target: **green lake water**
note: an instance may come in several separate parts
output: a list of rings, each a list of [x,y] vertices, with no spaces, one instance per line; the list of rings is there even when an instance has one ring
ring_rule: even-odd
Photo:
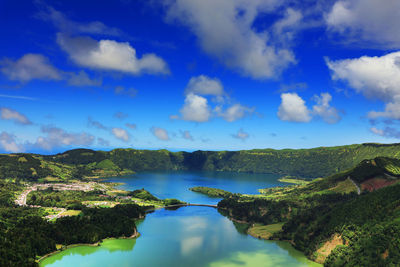
[[[293,248],[289,243],[272,241],[259,240],[244,233],[241,225],[234,223],[219,213],[216,208],[202,207],[183,207],[176,210],[159,210],[147,215],[145,219],[138,222],[137,226],[141,236],[135,239],[113,239],[105,240],[99,247],[84,246],[74,247],[61,252],[43,260],[40,265],[48,267],[81,266],[186,266],[192,267],[201,266],[320,266],[304,258],[303,254]],[[212,204],[217,203],[218,199],[209,198],[197,193],[192,192],[187,189],[195,185],[216,187],[235,192],[250,193],[256,193],[258,188],[262,188],[282,185],[277,180],[277,176],[268,175],[219,173],[158,172],[154,173],[140,173],[132,176],[109,179],[114,182],[125,182],[122,188],[131,190],[144,187],[159,197],[173,197],[193,203],[203,203]]]

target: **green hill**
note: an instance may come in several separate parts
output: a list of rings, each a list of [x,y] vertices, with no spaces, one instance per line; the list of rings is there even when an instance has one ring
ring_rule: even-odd
[[[327,176],[353,167],[363,160],[382,156],[394,158],[400,158],[400,144],[361,144],[354,145],[331,147],[323,147],[308,149],[285,149],[281,150],[267,149],[260,149],[236,151],[211,151],[179,152],[172,152],[165,150],[146,150],[124,149],[115,149],[108,152],[88,150],[73,150],[49,157],[47,159],[63,163],[84,164],[98,162],[107,158],[121,169],[128,169],[134,171],[161,170],[193,170],[271,173],[307,178],[314,178]]]
[[[223,213],[234,219],[251,223],[267,225],[283,224],[281,231],[266,235],[276,239],[288,240],[297,248],[302,251],[310,258],[327,266],[393,266],[400,261],[399,247],[400,243],[400,175],[398,171],[400,167],[400,160],[384,157],[378,157],[372,160],[365,160],[349,170],[330,176],[324,179],[317,179],[306,185],[266,189],[264,195],[233,196],[221,201],[218,205]],[[257,232],[264,228],[257,226]],[[356,191],[360,188],[360,196]]]
[[[347,170],[353,167],[363,160],[380,157],[400,158],[400,144],[362,144],[334,147],[323,147],[308,149],[285,149],[281,150],[267,149],[260,149],[237,151],[209,151],[181,152],[172,152],[165,150],[116,149],[109,151],[96,151],[88,149],[76,149],[53,155],[17,154],[0,154],[0,178],[40,179],[48,176],[63,179],[86,177],[102,177],[133,173],[137,171],[166,170],[193,170],[268,173],[293,176],[300,178],[312,178],[323,177]],[[18,162],[18,157],[24,157],[28,162]],[[399,169],[390,169],[393,174],[398,173]],[[387,162],[389,170],[391,164]]]

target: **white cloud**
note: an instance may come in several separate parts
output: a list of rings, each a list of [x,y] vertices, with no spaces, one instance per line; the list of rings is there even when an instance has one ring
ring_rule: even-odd
[[[42,55],[38,54],[26,54],[19,59],[14,61],[10,59],[4,59],[0,61],[0,70],[8,79],[21,82],[28,82],[35,79],[48,80],[61,80],[62,76],[61,72],[53,66],[51,64],[47,58]]]
[[[186,131],[181,131],[182,137],[183,138],[187,140],[191,140],[192,141],[194,140],[192,136],[189,131],[185,130]]]
[[[325,16],[325,20],[329,30],[343,35],[351,42],[362,43],[363,45],[372,46],[379,46],[383,48],[399,48],[400,46],[400,18],[400,1],[396,0],[385,0],[384,2],[380,0],[340,0],[335,2],[330,11]]]
[[[169,68],[164,60],[154,54],[143,54],[141,58],[137,58],[136,51],[128,42],[119,42],[112,40],[102,40],[98,41],[88,37],[71,37],[61,33],[57,33],[57,42],[63,50],[67,52],[72,60],[77,64],[88,68],[121,72],[135,75],[139,75],[144,73],[157,74],[169,74]]]
[[[393,101],[390,102],[386,104],[385,109],[383,112],[372,111],[368,113],[368,117],[372,119],[383,118],[388,118],[393,119],[400,120],[400,95],[398,95],[394,97]]]
[[[332,124],[336,123],[341,120],[338,110],[330,105],[332,97],[329,93],[321,93],[320,96],[314,95],[313,99],[316,103],[310,111],[307,107],[306,102],[296,93],[281,93],[281,103],[278,110],[278,115],[279,119],[286,121],[297,122],[310,122],[313,117],[320,117],[327,123]]]
[[[196,95],[192,93],[190,93],[186,96],[185,100],[184,105],[180,110],[181,115],[182,113],[182,119],[185,120],[197,122],[205,122],[209,120],[211,115],[211,113],[210,108],[209,108],[207,99],[201,96]]]
[[[11,120],[18,124],[27,125],[32,124],[32,122],[24,115],[17,111],[10,108],[7,108],[3,107],[1,108],[0,109],[1,119],[6,120]]]
[[[92,144],[95,138],[91,135],[85,132],[79,133],[73,133],[67,132],[60,128],[49,126],[43,126],[41,130],[43,133],[48,134],[44,137],[38,137],[36,143],[32,145],[48,150],[51,150],[56,147],[73,146],[88,146]]]
[[[303,19],[303,15],[300,10],[296,10],[292,8],[287,8],[283,18],[274,23],[273,27],[274,33],[279,41],[280,39],[282,43],[289,42],[293,40],[296,32]]]
[[[372,111],[367,115],[371,118],[376,118],[383,117],[395,119],[400,119],[400,52],[393,52],[380,57],[372,57],[364,56],[359,58],[334,61],[326,60],[328,66],[332,72],[332,79],[345,81],[359,93],[361,93],[368,98],[374,100],[378,99],[386,103],[385,111],[380,112]]]
[[[119,128],[112,128],[112,133],[116,138],[121,140],[125,142],[128,142],[130,139],[130,137],[128,133],[125,129]]]
[[[330,106],[330,101],[332,100],[332,96],[328,93],[321,93],[321,95],[320,96],[316,95],[314,96],[314,100],[317,104],[313,106],[313,112],[312,110],[313,115],[318,116],[319,116],[326,122],[330,124],[333,124],[338,122],[341,118],[336,108]]]
[[[5,151],[10,152],[16,153],[19,152],[23,152],[24,150],[22,146],[16,143],[15,136],[4,131],[0,133],[0,145]]]
[[[19,59],[14,61],[7,58],[0,61],[0,70],[8,79],[25,83],[35,79],[42,80],[66,80],[68,84],[74,86],[99,86],[103,83],[101,79],[91,79],[87,73],[82,70],[77,73],[71,72],[67,72],[60,70],[53,66],[47,58],[40,54],[26,54]]]
[[[248,114],[252,114],[253,113],[255,109],[244,106],[238,103],[231,106],[224,111],[219,107],[216,108],[217,114],[224,119],[229,122],[231,122],[235,121],[244,117]]]
[[[181,117],[172,114],[169,119],[180,119],[197,122],[205,122],[210,120],[212,116],[221,117],[227,121],[232,122],[242,118],[254,112],[254,108],[249,108],[238,103],[232,105],[224,110],[224,104],[231,101],[229,95],[224,92],[223,86],[219,79],[210,77],[203,75],[192,77],[189,81],[185,91],[185,102],[182,108],[180,109]],[[213,109],[208,100],[205,96],[215,96],[210,102],[219,103]]]
[[[133,123],[127,123],[124,125],[132,130],[135,130],[137,127],[137,125]]]
[[[228,67],[238,71],[242,74],[257,79],[275,78],[286,68],[291,64],[295,63],[295,59],[293,53],[288,49],[275,44],[266,30],[257,31],[253,25],[258,15],[272,11],[280,4],[279,1],[273,0],[262,1],[222,0],[217,1],[213,0],[204,0],[200,1],[194,0],[187,1],[181,0],[167,2],[167,20],[171,21],[178,20],[183,24],[188,26],[197,37],[202,48],[205,52],[219,59],[222,63]]]
[[[359,58],[332,61],[326,58],[326,62],[329,68],[332,72],[332,79],[347,81],[351,87],[355,89],[357,92],[362,93],[367,97],[371,99],[379,99],[386,102],[392,100],[395,95],[400,95],[400,52],[393,52],[380,57],[374,56],[376,57],[363,56]]]
[[[282,101],[277,112],[279,119],[286,121],[297,122],[308,122],[312,119],[310,113],[305,104],[305,101],[299,96],[295,93],[284,93],[280,95]]]
[[[150,129],[154,136],[160,140],[166,141],[170,140],[168,133],[165,129],[157,127],[153,127]]]
[[[243,130],[244,129],[239,129],[237,133],[236,134],[232,134],[232,137],[239,139],[243,140],[242,141],[246,140],[249,136],[250,135]]]
[[[185,94],[187,95],[191,93],[199,95],[205,95],[222,96],[224,93],[223,85],[222,84],[219,80],[215,78],[211,78],[204,75],[200,75],[200,76],[193,77],[190,79],[188,84],[185,90]]]

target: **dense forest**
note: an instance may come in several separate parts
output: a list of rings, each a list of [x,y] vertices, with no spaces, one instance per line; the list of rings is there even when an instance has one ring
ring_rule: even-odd
[[[259,223],[266,225],[283,223],[282,229],[273,235],[273,239],[289,240],[295,247],[302,251],[310,258],[322,263],[326,266],[396,266],[400,261],[400,160],[384,157],[379,157],[372,160],[365,160],[356,166],[348,170],[323,179],[318,179],[306,185],[281,188],[273,188],[265,191],[264,195],[258,196],[234,195],[219,202],[220,212],[236,220],[249,222],[250,224]],[[357,186],[362,191],[358,194]]]
[[[195,170],[269,173],[294,176],[300,178],[312,178],[323,177],[349,169],[364,160],[382,156],[400,158],[400,144],[385,145],[381,144],[362,144],[334,147],[322,147],[310,149],[285,149],[281,150],[263,149],[236,151],[209,151],[181,152],[172,152],[165,150],[151,150],[117,149],[109,151],[96,151],[88,149],[77,149],[54,155],[16,154],[0,154],[0,179],[22,179],[32,181],[49,181],[73,179],[83,179],[87,177],[103,177],[128,174],[139,171],[154,170]]]
[[[94,243],[108,237],[113,237],[130,236],[137,232],[134,220],[144,216],[145,208],[132,204],[118,205],[113,208],[93,208],[79,207],[83,210],[80,215],[60,218],[53,222],[45,220],[41,215],[39,209],[35,208],[15,206],[13,201],[14,197],[14,192],[21,190],[22,186],[16,183],[0,181],[0,266],[37,266],[36,259],[37,255],[43,255],[56,250],[56,244],[66,245],[80,243]]]

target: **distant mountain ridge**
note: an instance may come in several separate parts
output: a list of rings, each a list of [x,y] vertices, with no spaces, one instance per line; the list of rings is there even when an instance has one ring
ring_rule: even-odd
[[[384,144],[367,143],[332,147],[321,147],[309,149],[284,149],[280,150],[270,149],[259,149],[235,151],[206,151],[184,152],[172,152],[163,150],[114,149],[110,151],[97,151],[89,149],[76,149],[53,155],[42,155],[21,153],[17,154],[0,154],[0,178],[6,178],[6,174],[14,173],[12,177],[18,177],[12,165],[16,165],[25,170],[24,174],[36,172],[36,178],[42,178],[48,176],[60,177],[60,172],[55,172],[56,169],[65,169],[64,176],[72,179],[74,175],[87,176],[110,176],[130,173],[140,171],[163,170],[186,170],[223,171],[265,173],[271,173],[283,175],[288,175],[305,178],[312,178],[323,177],[346,170],[353,167],[364,160],[380,157],[400,158],[400,144]],[[17,157],[30,158],[30,163],[17,161]],[[36,160],[33,172],[29,164]],[[14,160],[9,159],[14,156]]]

